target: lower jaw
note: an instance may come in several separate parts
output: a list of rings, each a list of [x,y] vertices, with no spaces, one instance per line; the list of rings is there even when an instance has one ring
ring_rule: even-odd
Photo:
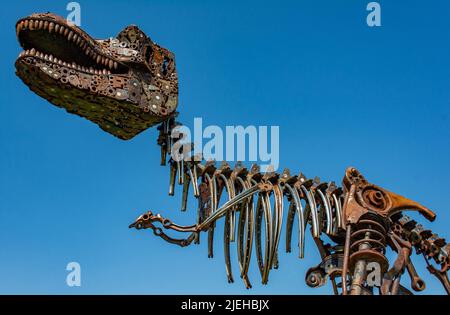
[[[111,74],[111,70],[104,67],[98,67],[79,65],[74,62],[69,62],[61,60],[51,55],[45,54],[36,50],[32,49],[33,50],[26,50],[21,52],[18,59],[24,58],[32,58],[48,64],[53,64],[65,67],[76,70],[76,71],[83,72],[91,74]]]
[[[77,70],[56,64],[43,59],[24,57],[16,60],[16,73],[31,90],[57,107],[64,108],[67,112],[72,113],[92,121],[105,131],[121,139],[126,140],[133,138],[137,134],[154,125],[160,123],[162,119],[142,110],[137,104],[134,105],[123,99],[117,99],[117,94],[125,90],[125,87],[119,88],[113,88],[109,83],[110,75],[90,73],[82,73]],[[93,81],[97,85],[92,85]]]

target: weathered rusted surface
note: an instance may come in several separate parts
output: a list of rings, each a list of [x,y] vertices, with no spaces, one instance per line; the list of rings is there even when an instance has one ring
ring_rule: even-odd
[[[169,195],[174,195],[175,178],[184,178],[177,183],[184,186],[181,209],[186,212],[188,186],[192,186],[193,197],[199,200],[196,225],[180,228],[168,223],[159,216],[140,216],[130,227],[150,228],[158,235],[172,243],[184,246],[200,241],[199,233],[208,231],[208,256],[213,257],[212,242],[215,222],[224,217],[224,244],[225,270],[229,283],[234,281],[230,252],[232,242],[236,243],[239,273],[247,289],[252,286],[248,273],[253,247],[255,247],[256,261],[264,285],[268,283],[270,271],[278,268],[278,256],[282,227],[285,226],[286,251],[291,252],[292,231],[296,219],[299,258],[304,258],[305,237],[310,224],[312,236],[323,260],[315,267],[309,269],[304,280],[311,287],[322,286],[330,280],[335,294],[367,295],[376,293],[388,295],[397,294],[413,294],[399,282],[406,270],[411,278],[411,286],[414,291],[425,290],[425,283],[418,275],[409,257],[414,247],[428,259],[433,259],[442,266],[437,273],[430,264],[429,270],[448,288],[447,274],[449,257],[448,246],[445,240],[405,223],[405,217],[402,212],[408,210],[417,211],[431,221],[436,217],[433,211],[416,202],[368,182],[358,170],[351,167],[347,169],[340,188],[333,182],[323,182],[317,177],[311,179],[302,174],[292,175],[287,169],[282,173],[270,172],[262,173],[257,164],[248,169],[240,162],[233,168],[223,161],[218,167],[213,161],[202,162],[192,157],[191,152],[182,152],[182,159],[175,162],[171,154],[173,141],[160,140],[170,138],[171,130],[180,124],[171,118],[160,126],[159,143],[163,166],[169,153],[170,179]],[[191,233],[187,238],[172,240],[153,224],[144,224],[149,217],[151,222],[160,222],[165,229]],[[379,283],[370,283],[368,268],[374,264],[379,267]],[[385,254],[388,246],[399,255],[391,266]],[[283,223],[285,210],[287,211],[286,224]],[[286,200],[289,206],[283,207]],[[332,242],[326,243],[327,238]]]
[[[270,271],[279,268],[278,253],[284,227],[286,252],[292,252],[292,238],[298,239],[298,257],[305,257],[305,240],[309,230],[321,257],[319,264],[307,271],[305,281],[311,287],[319,287],[331,280],[334,294],[371,295],[378,289],[380,294],[413,294],[399,282],[406,271],[411,279],[411,288],[416,291],[425,290],[425,283],[417,273],[410,259],[413,251],[424,256],[430,272],[437,277],[449,294],[450,288],[448,277],[450,247],[446,241],[403,214],[405,210],[416,210],[432,222],[436,216],[432,211],[416,202],[368,182],[356,168],[347,169],[340,188],[333,182],[321,181],[318,177],[308,178],[303,174],[293,175],[286,169],[281,174],[271,171],[263,173],[257,164],[248,169],[240,162],[234,168],[224,162],[218,166],[212,161],[205,162],[192,154],[192,146],[178,158],[172,155],[173,144],[178,138],[171,138],[173,129],[180,125],[175,119],[178,95],[177,77],[173,54],[157,45],[135,26],[129,26],[116,37],[105,40],[94,40],[79,28],[52,14],[34,14],[17,22],[16,29],[18,38],[24,50],[16,61],[17,74],[34,92],[54,104],[94,122],[106,131],[122,139],[129,139],[146,128],[158,124],[159,136],[157,142],[161,149],[161,165],[166,165],[168,155],[170,168],[169,195],[174,195],[177,184],[182,186],[181,211],[187,211],[189,194],[198,201],[196,224],[184,227],[149,211],[138,217],[129,227],[140,230],[151,229],[153,233],[168,242],[182,247],[199,243],[201,232],[208,232],[208,257],[214,257],[213,244],[217,221],[224,217],[223,242],[226,275],[229,282],[234,281],[230,250],[236,244],[239,274],[248,289],[252,286],[248,273],[253,251],[263,284],[268,284]],[[380,283],[372,283],[369,267],[374,265],[379,267]],[[384,253],[389,246],[399,255],[391,265]],[[185,238],[174,238],[166,234],[165,229],[188,234]],[[294,225],[298,228],[293,238]]]
[[[357,223],[360,217],[365,214],[370,212],[380,216],[386,218],[402,210],[414,210],[418,211],[429,220],[433,221],[436,216],[432,211],[418,203],[409,199],[389,191],[373,184],[370,184],[360,172],[354,168],[348,168],[343,181],[343,185],[346,192],[346,200],[345,204],[344,217],[346,224],[352,224]]]
[[[163,121],[175,113],[178,101],[178,82],[173,53],[157,45],[136,26],[128,26],[115,37],[103,40],[95,40],[78,27],[55,15],[48,13],[44,14],[35,14],[19,20],[16,25],[17,37],[24,50],[19,56],[16,62],[16,73],[31,90],[56,106],[64,108],[70,113],[76,114],[97,124],[104,130],[122,139],[130,139],[140,132]]]

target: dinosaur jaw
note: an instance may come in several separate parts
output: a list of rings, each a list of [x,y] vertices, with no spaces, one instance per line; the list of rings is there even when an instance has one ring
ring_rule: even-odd
[[[95,123],[105,131],[121,139],[128,140],[144,130],[162,121],[166,113],[162,111],[157,113],[151,112],[147,100],[141,97],[142,80],[140,72],[124,63],[105,46],[102,41],[96,41],[75,25],[70,25],[61,17],[51,14],[34,14],[20,20],[16,23],[16,33],[20,44],[24,50],[20,54],[15,63],[16,73],[27,86],[35,93],[57,106],[65,109],[69,112],[85,118]]]
[[[26,57],[42,59],[53,64],[63,65],[80,72],[95,74],[128,73],[128,69],[111,55],[107,49],[105,49],[81,29],[74,25],[70,25],[63,19],[55,15],[49,14],[39,14],[24,18],[19,20],[16,24],[16,32],[19,42],[24,50],[19,56],[18,61]]]

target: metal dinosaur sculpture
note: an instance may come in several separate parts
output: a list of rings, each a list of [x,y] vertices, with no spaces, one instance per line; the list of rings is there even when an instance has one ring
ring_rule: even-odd
[[[174,144],[180,138],[174,137],[173,131],[180,124],[175,121],[178,95],[178,86],[174,55],[154,42],[135,26],[128,26],[114,38],[96,41],[78,27],[53,14],[32,14],[16,23],[17,37],[23,49],[16,62],[17,74],[32,91],[57,106],[94,122],[107,132],[121,139],[130,139],[140,132],[157,124],[160,132],[158,143],[161,147],[161,164],[165,165],[169,153],[170,175],[169,195],[173,195],[176,181],[183,186],[181,210],[186,210],[190,185],[198,202],[197,223],[189,226],[181,226],[150,211],[137,218],[130,228],[152,229],[154,234],[169,242],[183,247],[200,241],[200,232],[208,232],[208,256],[213,258],[213,238],[217,219],[225,218],[223,235],[227,278],[230,283],[234,281],[230,256],[230,243],[236,242],[240,276],[247,288],[251,287],[248,271],[254,247],[263,285],[268,282],[270,269],[278,269],[278,253],[284,217],[284,199],[289,203],[285,227],[287,252],[291,252],[292,232],[296,216],[299,257],[303,259],[305,252],[304,246],[308,223],[322,259],[318,265],[309,269],[306,275],[306,283],[312,287],[322,286],[330,279],[335,294],[351,295],[374,294],[377,287],[380,294],[413,294],[399,282],[405,271],[409,274],[413,291],[425,290],[425,283],[417,274],[410,259],[413,249],[425,258],[429,271],[439,279],[449,295],[450,289],[448,277],[450,246],[440,237],[403,214],[403,210],[415,210],[432,222],[436,217],[433,212],[420,204],[368,182],[356,168],[347,168],[341,188],[334,183],[321,182],[319,178],[309,179],[302,174],[293,176],[287,169],[281,174],[270,171],[262,174],[257,164],[248,169],[239,162],[234,169],[224,162],[217,168],[212,160],[202,164],[200,157],[191,155],[192,145],[174,155]],[[187,238],[177,239],[166,235],[165,229],[189,233]],[[398,254],[390,269],[385,253],[388,246]],[[383,277],[382,282],[371,281],[370,268],[376,268]],[[225,193],[225,202],[220,201]],[[324,236],[331,242],[325,243]]]

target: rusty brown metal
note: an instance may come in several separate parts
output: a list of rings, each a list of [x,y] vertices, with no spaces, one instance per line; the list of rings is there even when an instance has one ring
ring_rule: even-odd
[[[193,196],[199,199],[199,219],[194,232],[210,231],[214,223],[221,218],[225,217],[224,244],[226,269],[229,282],[235,281],[231,269],[230,251],[235,227],[237,226],[237,244],[238,258],[241,276],[247,288],[251,287],[247,274],[251,252],[248,248],[255,238],[256,256],[263,284],[267,284],[270,270],[278,268],[278,243],[280,235],[284,198],[290,203],[287,219],[286,250],[290,253],[294,215],[298,214],[299,224],[299,256],[303,258],[304,237],[308,223],[322,260],[319,265],[309,270],[305,278],[308,285],[312,287],[322,286],[330,279],[335,294],[367,295],[375,293],[376,286],[369,286],[366,280],[367,274],[366,267],[371,263],[378,263],[383,283],[378,287],[380,294],[412,294],[399,282],[406,269],[411,278],[411,287],[417,291],[425,289],[425,283],[417,274],[410,258],[413,241],[397,236],[399,230],[401,235],[405,234],[405,227],[396,221],[404,210],[416,210],[430,220],[434,220],[435,215],[432,211],[418,203],[370,183],[354,168],[348,168],[343,180],[343,188],[338,187],[333,183],[321,182],[319,178],[309,179],[304,175],[291,176],[289,170],[284,170],[282,174],[271,171],[261,174],[256,164],[249,171],[239,162],[234,169],[224,162],[218,169],[211,160],[203,164],[187,163],[184,171],[191,180],[195,169],[201,181],[198,185],[199,196]],[[442,260],[442,255],[437,252],[446,246],[445,241],[433,234],[427,233],[428,238],[420,243],[421,250],[427,251],[427,256]],[[391,269],[385,253],[388,246],[399,254]],[[424,232],[415,228],[410,232],[411,238],[424,236]],[[220,195],[224,188],[229,192],[228,199],[220,205]],[[322,235],[329,237],[334,244],[325,244],[322,239]],[[232,222],[235,214],[240,215],[236,223]],[[445,287],[446,280],[440,280]],[[209,244],[209,257],[212,251]],[[243,233],[246,226],[248,233]],[[255,220],[247,220],[253,216]]]
[[[343,187],[346,192],[346,201],[344,205],[344,217],[346,224],[352,224],[357,223],[361,216],[369,212],[371,212],[381,217],[386,218],[402,210],[416,210],[430,221],[434,220],[436,216],[434,212],[420,204],[416,202],[368,182],[362,174],[356,168],[349,167],[346,171],[343,181]]]
[[[144,130],[159,123],[176,114],[178,99],[178,81],[173,53],[155,43],[137,27],[133,25],[127,27],[116,36],[103,40],[95,40],[80,28],[67,22],[64,18],[50,13],[37,13],[21,19],[16,23],[16,35],[23,49],[16,61],[16,73],[33,92],[66,111],[83,117],[95,123],[105,131],[121,139],[130,139]]]
[[[431,210],[416,202],[368,182],[356,168],[350,167],[346,171],[340,188],[333,182],[321,181],[319,177],[309,178],[302,173],[293,176],[287,168],[280,174],[272,170],[262,173],[257,164],[247,169],[243,163],[237,163],[234,168],[224,161],[218,168],[214,161],[204,161],[198,156],[191,155],[193,146],[189,145],[180,152],[181,159],[173,154],[174,143],[181,138],[172,133],[180,123],[175,120],[178,96],[178,81],[173,53],[156,44],[136,26],[128,26],[114,38],[96,41],[79,28],[52,14],[32,14],[16,23],[17,38],[24,49],[15,62],[17,74],[30,89],[53,104],[92,121],[109,133],[122,139],[129,139],[151,126],[158,125],[159,134],[157,142],[161,150],[161,165],[169,165],[169,195],[174,195],[177,183],[183,187],[180,210],[187,211],[189,195],[198,201],[196,224],[183,226],[150,211],[139,216],[129,227],[139,230],[149,229],[167,242],[183,247],[200,243],[201,232],[208,232],[208,257],[214,257],[213,244],[217,221],[224,218],[223,243],[226,275],[229,283],[234,281],[231,257],[231,248],[236,247],[240,275],[246,288],[252,287],[248,274],[254,246],[262,284],[268,284],[270,271],[279,269],[279,246],[283,224],[286,199],[289,204],[286,223],[286,251],[290,253],[294,226],[297,225],[298,257],[305,257],[305,239],[309,229],[322,261],[306,273],[305,282],[312,287],[319,287],[331,280],[334,294],[368,295],[377,293],[384,294],[413,294],[399,282],[406,270],[409,274],[413,291],[425,290],[425,283],[418,275],[410,259],[413,249],[425,258],[429,271],[437,277],[450,295],[450,286],[447,274],[450,264],[450,247],[445,240],[403,214],[407,210],[417,211],[432,222],[436,216]],[[368,281],[368,266],[375,263],[379,266],[379,275],[383,280],[381,284],[373,284]],[[384,253],[389,246],[398,254],[391,267]],[[180,233],[188,233],[187,237],[175,238],[165,233],[169,231]]]
[[[287,218],[286,251],[291,252],[290,242],[292,238],[293,218],[297,213],[299,221],[299,256],[303,258],[304,236],[308,222],[311,224],[311,232],[323,261],[317,266],[309,270],[305,278],[308,285],[312,287],[322,286],[330,279],[335,294],[343,294],[362,295],[373,294],[376,287],[368,285],[366,267],[374,262],[379,265],[383,282],[378,288],[381,294],[412,294],[400,282],[401,275],[407,270],[411,278],[411,287],[417,291],[425,289],[425,283],[417,274],[409,258],[413,242],[398,236],[398,231],[405,235],[404,226],[392,220],[402,214],[402,210],[416,210],[432,221],[435,217],[434,213],[418,203],[370,183],[354,168],[348,168],[344,177],[342,189],[331,183],[321,182],[319,178],[309,179],[304,175],[291,176],[289,170],[284,170],[282,174],[270,171],[262,175],[255,164],[249,171],[239,162],[233,170],[226,162],[216,169],[212,160],[203,164],[187,163],[185,171],[188,177],[193,177],[193,170],[197,170],[201,181],[198,185],[199,199],[199,219],[194,232],[210,231],[214,223],[221,218],[225,217],[224,243],[226,270],[229,283],[234,281],[231,265],[230,252],[235,226],[237,226],[237,248],[240,273],[246,287],[252,288],[247,275],[251,253],[251,245],[254,237],[257,260],[263,284],[267,284],[270,270],[278,268],[277,258],[284,198],[291,202]],[[433,233],[420,246],[431,257],[440,257],[436,251],[447,244]],[[391,269],[384,252],[388,246],[399,253]],[[230,193],[225,203],[220,204],[220,195],[224,188]],[[335,244],[325,244],[322,239],[322,235],[328,236]],[[232,222],[233,213],[240,215],[237,224]],[[417,236],[425,233],[416,229],[409,234]],[[209,257],[212,251],[209,244]],[[243,233],[246,226],[248,233]]]

